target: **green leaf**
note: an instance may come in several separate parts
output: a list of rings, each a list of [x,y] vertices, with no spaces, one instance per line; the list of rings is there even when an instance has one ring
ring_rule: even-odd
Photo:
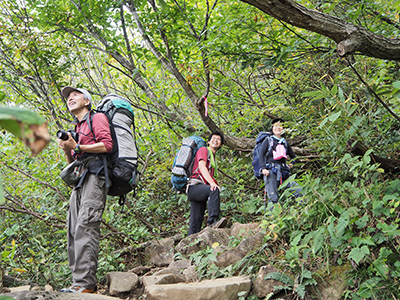
[[[325,93],[321,91],[313,91],[311,92],[306,92],[302,94],[305,97],[313,97],[313,100],[317,100],[325,98],[329,96],[329,94],[327,93]]]
[[[337,112],[339,113],[336,113],[332,115],[329,117],[329,121],[334,122],[340,117],[341,113],[342,112]]]
[[[167,12],[169,8],[165,1],[163,0],[158,0],[159,3],[163,12]]]
[[[328,121],[328,118],[325,118],[320,124],[318,127],[318,128],[322,128]]]
[[[45,121],[40,115],[35,112],[25,108],[4,106],[0,105],[0,127],[2,127],[13,134],[24,142],[32,151],[34,155],[38,154],[46,146],[50,139]]]
[[[296,286],[294,290],[302,299],[304,299],[305,293],[305,286],[304,286],[300,284],[301,285]]]
[[[353,259],[357,264],[362,260],[365,256],[370,254],[370,252],[367,246],[362,246],[361,248],[355,247],[357,248],[353,248],[349,254],[349,258]]]
[[[45,121],[42,117],[35,112],[25,108],[17,107],[10,107],[8,106],[0,105],[0,121],[9,120],[9,119],[26,123],[26,124],[30,125],[34,124],[39,125],[44,123]]]
[[[370,149],[364,154],[363,159],[365,163],[369,164],[371,160],[370,154],[372,153],[372,149]]]
[[[392,84],[394,88],[399,89],[400,89],[400,81],[397,81]]]
[[[0,178],[0,205],[4,204],[5,200],[4,202],[4,193],[2,188],[2,184],[1,177]]]
[[[331,92],[331,94],[334,95],[338,94],[337,93],[338,88],[336,84],[332,87]]]
[[[11,297],[0,295],[0,300],[15,300],[15,298],[11,298]]]
[[[294,284],[293,280],[287,275],[279,272],[272,272],[268,274],[263,278],[266,280],[273,279],[281,282],[287,285],[293,286]]]
[[[313,254],[316,254],[321,249],[324,244],[325,240],[325,228],[321,227],[315,232],[314,241],[314,242],[312,246],[312,250]]]

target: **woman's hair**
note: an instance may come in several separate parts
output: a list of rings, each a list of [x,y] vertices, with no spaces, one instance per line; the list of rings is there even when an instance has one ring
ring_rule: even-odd
[[[220,132],[213,132],[209,135],[208,140],[209,141],[210,141],[212,137],[212,136],[216,135],[220,136],[221,140],[221,147],[224,143],[224,137],[222,133]]]

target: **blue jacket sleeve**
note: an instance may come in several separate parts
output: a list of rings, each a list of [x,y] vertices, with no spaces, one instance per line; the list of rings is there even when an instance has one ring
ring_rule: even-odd
[[[269,146],[270,140],[268,136],[267,138],[265,138],[259,150],[258,157],[260,165],[260,171],[264,169],[266,169],[266,163],[267,159],[266,156]]]

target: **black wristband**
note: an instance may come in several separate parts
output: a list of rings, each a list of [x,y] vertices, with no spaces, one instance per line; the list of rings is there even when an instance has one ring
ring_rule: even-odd
[[[80,154],[82,152],[80,148],[80,143],[78,143],[75,148],[74,150],[75,154]]]

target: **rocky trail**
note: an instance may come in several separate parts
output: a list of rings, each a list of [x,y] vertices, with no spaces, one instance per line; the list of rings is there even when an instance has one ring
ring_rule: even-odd
[[[274,279],[264,279],[267,274],[280,271],[273,265],[263,265],[255,276],[238,276],[219,278],[199,281],[199,273],[210,266],[202,266],[200,260],[196,260],[197,264],[188,256],[197,253],[208,251],[209,258],[214,257],[207,264],[213,263],[219,268],[223,268],[233,265],[241,260],[249,253],[263,246],[263,238],[266,232],[256,223],[246,224],[234,223],[231,228],[215,229],[209,227],[196,234],[186,237],[178,236],[147,242],[141,245],[145,255],[146,263],[126,272],[111,272],[106,275],[107,286],[99,287],[97,294],[79,294],[61,293],[54,291],[51,286],[41,287],[24,286],[5,288],[0,296],[6,296],[21,300],[80,299],[97,300],[105,299],[154,300],[170,299],[175,300],[215,300],[254,299],[263,299],[267,297],[285,299],[292,299],[294,294],[278,294],[273,287],[286,285]],[[309,292],[313,299],[338,300],[346,287],[344,278],[340,276],[332,277],[332,276],[322,281]],[[236,239],[236,247],[228,247],[232,238]],[[119,251],[120,256],[133,250],[130,248]]]

